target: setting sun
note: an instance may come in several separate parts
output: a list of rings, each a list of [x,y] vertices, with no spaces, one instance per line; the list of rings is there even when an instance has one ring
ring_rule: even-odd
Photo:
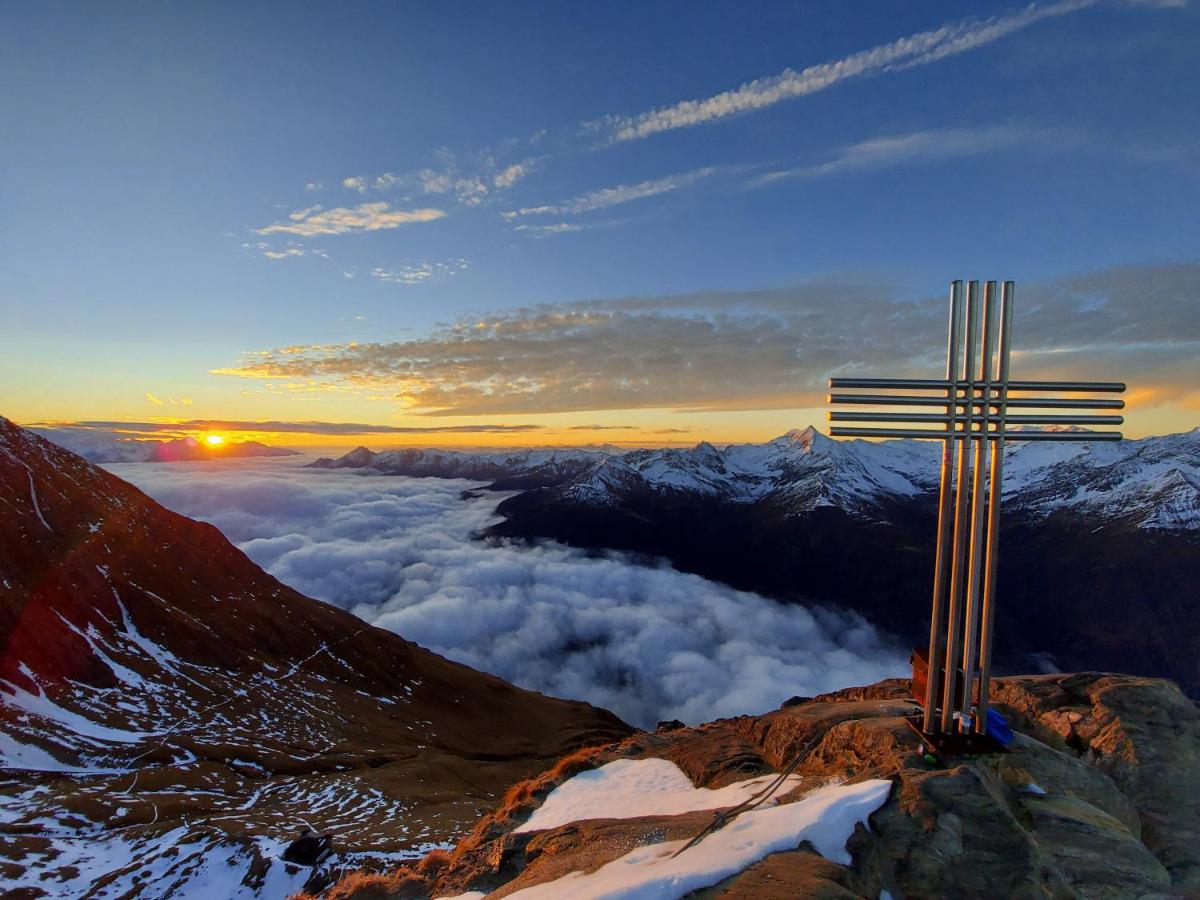
[[[225,438],[219,435],[211,434],[204,437],[207,444],[213,447],[217,447],[225,443]]]

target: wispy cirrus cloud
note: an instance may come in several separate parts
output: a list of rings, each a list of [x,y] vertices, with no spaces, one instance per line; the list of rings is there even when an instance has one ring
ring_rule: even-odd
[[[318,205],[290,213],[288,222],[279,222],[256,230],[259,235],[282,234],[291,234],[303,237],[369,232],[395,228],[405,224],[427,222],[443,218],[446,214],[443,210],[431,208],[407,210],[392,209],[389,203],[380,201],[360,204],[351,208],[344,207],[325,209]]]
[[[843,147],[823,162],[767,172],[750,181],[751,186],[763,186],[785,179],[814,178],[854,171],[876,170],[907,164],[961,158],[1005,151],[1018,146],[1037,146],[1063,150],[1079,143],[1076,137],[1060,129],[1039,128],[1005,125],[971,128],[945,128],[876,137]]]
[[[502,213],[502,218],[510,222],[527,217],[550,216],[575,216],[673,192],[691,186],[718,173],[719,167],[710,166],[631,184],[621,184],[590,191],[569,200],[559,203],[520,208]],[[582,230],[583,226],[565,222],[552,226],[544,226],[539,229],[543,233],[552,233]]]
[[[591,424],[570,426],[567,431],[607,431],[630,430],[637,430],[639,426],[629,425],[613,425]]]
[[[315,421],[191,419],[160,422],[96,420],[27,423],[30,428],[46,429],[112,432],[126,435],[135,434],[159,435],[203,431],[274,434],[314,434],[336,436],[364,434],[387,434],[520,433],[541,431],[545,426],[534,424],[496,424],[492,423],[438,426],[395,426],[383,424]]]
[[[414,340],[261,350],[216,373],[278,382],[294,379],[390,393],[412,411],[434,416],[473,416],[648,408],[707,410],[798,408],[823,404],[827,376],[852,373],[926,377],[943,365],[944,298],[900,299],[876,285],[830,284],[771,291],[695,294],[540,306],[465,320]],[[1200,264],[1129,266],[1023,287],[1017,329],[1024,377],[1080,378],[1111,370],[1145,386],[1147,402],[1199,402],[1193,363],[1200,350],[1200,326],[1194,314]]]
[[[544,237],[559,234],[579,232],[588,230],[589,226],[582,223],[569,223],[564,221],[546,225],[524,224],[516,225],[514,230],[521,232],[531,237]]]
[[[658,133],[706,124],[769,107],[781,102],[817,93],[845,81],[925,65],[984,46],[1046,19],[1062,16],[1096,5],[1099,0],[1062,0],[1046,5],[1033,4],[1005,15],[954,22],[797,71],[789,68],[776,75],[757,79],[712,96],[678,102],[631,116],[613,116],[587,123],[584,130],[604,133],[611,143],[642,139]]]

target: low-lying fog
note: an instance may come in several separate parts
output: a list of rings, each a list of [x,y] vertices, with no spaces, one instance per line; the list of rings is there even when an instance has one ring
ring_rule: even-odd
[[[592,555],[551,541],[537,546],[479,541],[473,534],[498,520],[494,507],[507,495],[485,492],[478,500],[459,497],[476,483],[304,469],[294,460],[252,460],[214,463],[116,464],[107,467],[173,510],[215,524],[253,560],[296,590],[336,605],[448,657],[531,689],[599,704],[640,727],[676,717],[692,724],[723,716],[767,711],[791,695],[808,695],[905,673],[904,655],[859,617],[782,604],[663,566],[646,566],[620,554]]]

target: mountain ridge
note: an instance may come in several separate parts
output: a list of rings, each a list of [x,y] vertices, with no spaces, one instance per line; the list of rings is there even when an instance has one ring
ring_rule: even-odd
[[[0,794],[4,799],[0,866],[10,886],[83,893],[100,883],[121,886],[122,896],[169,896],[200,876],[217,878],[229,897],[298,889],[309,875],[280,863],[279,855],[301,821],[332,834],[343,859],[369,868],[419,852],[462,831],[517,771],[531,772],[564,750],[610,739],[631,729],[606,711],[529,692],[437,656],[334,607],[302,596],[258,568],[214,528],[168,511],[122,480],[0,417]]]
[[[318,469],[350,468],[421,477],[457,477],[491,481],[490,487],[503,490],[556,489],[564,503],[612,505],[621,494],[636,490],[693,494],[744,503],[771,499],[800,512],[820,506],[839,506],[867,519],[882,512],[881,498],[911,497],[936,491],[940,453],[936,442],[833,440],[809,425],[761,444],[730,443],[721,448],[704,441],[693,447],[621,451],[541,447],[518,451],[403,450],[374,452],[362,446],[337,459],[322,458],[309,465]],[[1085,507],[1089,515],[1109,523],[1127,519],[1133,527],[1174,530],[1200,530],[1200,430],[1108,443],[1055,444],[1010,442],[1006,448],[1004,493],[1006,509],[1031,511],[1044,516],[1062,508]],[[1063,494],[1063,483],[1077,485],[1076,494]],[[1042,489],[1048,480],[1061,486],[1056,492]]]
[[[241,441],[228,440],[214,446],[190,436],[165,440],[124,437],[115,432],[79,427],[32,426],[30,431],[94,463],[178,462],[230,458],[301,456],[299,451],[251,440]]]

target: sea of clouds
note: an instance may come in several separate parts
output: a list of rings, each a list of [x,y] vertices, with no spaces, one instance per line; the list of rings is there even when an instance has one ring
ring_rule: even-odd
[[[698,723],[722,716],[767,711],[793,695],[808,695],[905,673],[905,658],[898,648],[858,616],[780,603],[661,565],[649,566],[620,554],[594,554],[551,542],[535,545],[479,540],[476,533],[499,520],[494,508],[508,494],[461,495],[476,483],[306,469],[292,459],[172,464],[115,464],[108,467],[174,511],[215,524],[253,560],[296,590],[339,606],[450,658],[544,693],[590,701],[644,728],[666,718]]]

